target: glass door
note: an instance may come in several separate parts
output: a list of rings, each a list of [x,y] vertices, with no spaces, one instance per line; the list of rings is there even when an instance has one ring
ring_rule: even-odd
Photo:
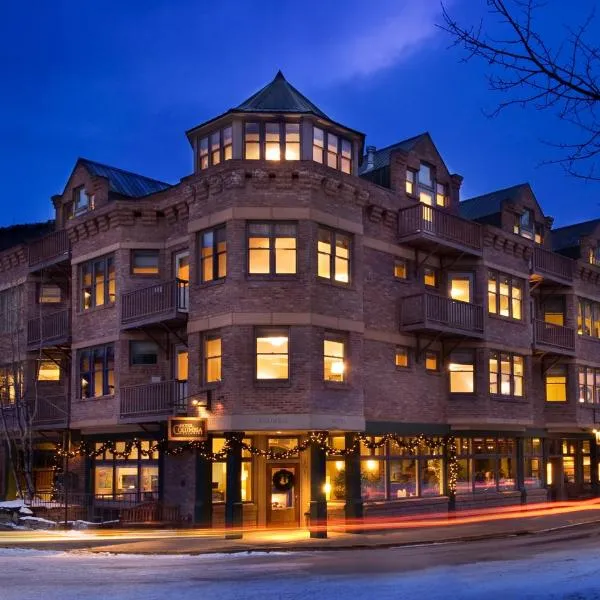
[[[188,350],[186,346],[182,345],[176,345],[174,353],[174,378],[176,382],[176,396],[175,400],[176,404],[176,408],[178,412],[185,412],[187,407],[188,387]]]
[[[174,258],[174,271],[177,282],[177,292],[178,310],[186,312],[189,306],[189,277],[190,273],[189,258],[189,251],[185,251],[176,254]]]
[[[298,479],[299,471],[297,464],[267,464],[267,525],[275,527],[299,527],[299,483]]]

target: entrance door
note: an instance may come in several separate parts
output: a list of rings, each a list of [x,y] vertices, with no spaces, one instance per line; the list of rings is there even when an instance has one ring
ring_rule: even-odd
[[[275,527],[299,527],[299,495],[300,491],[299,474],[298,464],[278,464],[267,464],[267,525]]]
[[[189,277],[190,273],[189,262],[189,251],[185,251],[176,254],[174,258],[174,268],[175,276],[178,280],[178,310],[183,311],[187,311],[189,307]]]
[[[174,353],[174,364],[173,368],[174,374],[174,378],[177,382],[176,399],[175,397],[176,408],[178,412],[184,412],[187,406],[188,386],[188,350],[186,346],[180,345],[176,345]]]

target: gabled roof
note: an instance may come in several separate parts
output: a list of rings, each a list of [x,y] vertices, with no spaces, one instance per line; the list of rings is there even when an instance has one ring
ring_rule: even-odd
[[[373,158],[373,168],[368,170],[369,172],[374,171],[389,165],[392,152],[399,150],[403,150],[407,152],[413,149],[417,143],[424,139],[429,138],[431,141],[431,137],[428,131],[375,151]],[[367,155],[364,155],[362,163],[359,172],[359,176],[367,171]]]
[[[551,238],[553,250],[557,251],[568,248],[579,246],[581,238],[591,234],[600,224],[600,219],[591,220],[551,230]]]
[[[233,110],[243,112],[271,112],[294,113],[311,113],[325,119],[330,120],[328,116],[286,80],[280,69],[274,79],[260,90],[240,104]]]
[[[76,165],[82,164],[88,171],[92,175],[106,178],[109,182],[109,188],[111,192],[128,197],[137,198],[146,196],[170,188],[171,184],[156,180],[151,178],[82,158],[79,158]]]
[[[474,220],[502,212],[502,205],[504,201],[512,202],[519,198],[524,189],[531,189],[528,183],[523,183],[468,199],[460,202],[459,207],[460,215],[464,218]]]
[[[17,224],[11,226],[0,228],[0,252],[15,246],[26,243],[50,233],[54,230],[54,221],[51,220],[46,222]]]

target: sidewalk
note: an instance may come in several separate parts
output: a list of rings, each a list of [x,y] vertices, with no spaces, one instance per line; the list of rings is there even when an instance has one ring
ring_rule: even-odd
[[[413,519],[384,524],[388,529],[376,532],[368,531],[358,534],[346,533],[339,529],[329,529],[327,539],[311,539],[307,530],[249,530],[244,532],[242,539],[225,539],[225,531],[188,529],[180,530],[99,530],[80,532],[55,532],[41,531],[0,533],[0,548],[29,548],[41,550],[83,550],[91,552],[102,552],[136,554],[199,554],[249,552],[279,552],[325,550],[337,550],[462,542],[536,534],[576,527],[591,529],[600,524],[600,503],[581,503],[575,506],[562,507],[524,512],[514,510],[483,515],[458,515],[449,519]]]

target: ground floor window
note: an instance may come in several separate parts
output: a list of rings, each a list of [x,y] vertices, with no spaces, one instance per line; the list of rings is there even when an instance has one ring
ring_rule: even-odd
[[[543,485],[543,461],[542,440],[539,438],[526,438],[524,441],[524,458],[525,462],[524,471],[524,484],[526,488],[541,488]]]
[[[225,502],[227,485],[226,478],[226,461],[217,461],[212,464],[212,501],[216,503]],[[243,449],[242,454],[241,483],[241,497],[243,502],[249,502],[253,500],[253,482],[252,455],[247,451]],[[212,451],[216,453],[222,451],[226,442],[225,438],[214,437],[212,441]],[[252,439],[244,439],[243,442],[247,444],[252,444]]]
[[[120,500],[133,502],[158,499],[159,493],[159,450],[149,453],[152,441],[146,440],[141,442],[142,453],[135,446],[131,448],[131,452],[127,458],[118,457],[117,453],[124,452],[126,448],[126,441],[120,441],[115,444],[115,453],[107,449],[94,460],[94,494],[96,498],[104,500]],[[95,444],[96,450],[100,450],[103,445],[102,441]]]

